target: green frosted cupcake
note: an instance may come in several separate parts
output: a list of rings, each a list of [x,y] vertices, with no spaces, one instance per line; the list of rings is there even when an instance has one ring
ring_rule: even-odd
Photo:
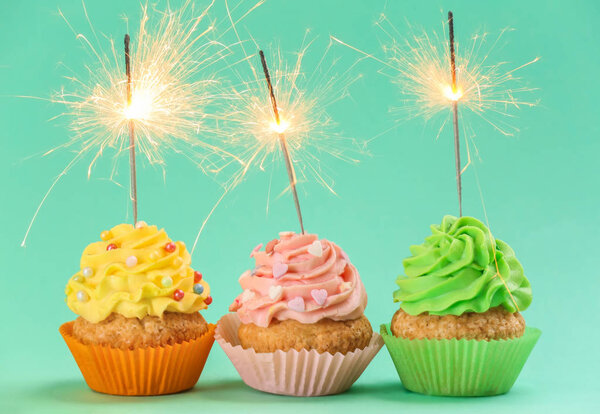
[[[471,217],[445,216],[441,224],[431,226],[432,233],[422,245],[410,246],[411,256],[403,261],[405,275],[399,276],[396,282],[399,287],[394,293],[394,301],[401,303],[390,324],[382,325],[381,333],[405,388],[424,394],[455,396],[480,396],[503,394],[511,388],[541,333],[538,329],[527,327],[520,313],[530,305],[532,298],[531,287],[513,250],[505,243],[493,237],[486,225]]]

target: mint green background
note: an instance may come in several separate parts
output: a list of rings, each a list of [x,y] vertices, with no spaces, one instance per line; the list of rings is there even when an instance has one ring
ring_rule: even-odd
[[[402,388],[386,350],[382,351],[347,395],[315,399],[296,399],[268,395],[246,388],[217,344],[196,387],[191,393],[157,398],[116,398],[90,392],[57,331],[60,324],[75,317],[63,303],[64,284],[78,266],[81,250],[105,229],[127,219],[127,190],[105,180],[111,163],[105,159],[91,180],[86,179],[86,163],[79,164],[57,187],[42,211],[25,249],[18,247],[32,213],[51,181],[73,155],[64,151],[43,159],[39,154],[69,138],[63,124],[47,122],[63,108],[41,101],[18,99],[13,95],[45,96],[65,83],[59,61],[79,71],[90,60],[56,12],[59,6],[78,30],[86,29],[80,1],[4,1],[0,23],[0,189],[0,250],[2,256],[0,316],[0,412],[250,412],[292,412],[304,407],[316,413],[340,408],[348,412],[382,411],[407,412],[591,412],[600,409],[597,374],[600,370],[598,354],[599,273],[597,265],[600,221],[598,104],[600,63],[599,4],[594,1],[388,1],[270,1],[242,23],[263,46],[277,41],[285,51],[298,48],[306,27],[312,28],[323,47],[332,33],[363,49],[380,53],[377,29],[372,24],[385,7],[403,34],[407,33],[404,20],[428,30],[439,29],[444,10],[454,10],[459,40],[481,28],[496,33],[506,25],[517,29],[499,56],[517,64],[541,55],[542,60],[524,72],[542,102],[535,110],[523,109],[516,121],[522,132],[514,138],[503,138],[489,128],[478,129],[477,141],[484,161],[477,167],[494,233],[514,247],[534,288],[534,302],[524,317],[544,333],[513,390],[505,396],[476,399],[433,398],[409,393]],[[329,162],[335,173],[337,198],[315,184],[302,185],[301,201],[308,229],[341,244],[359,269],[371,299],[366,313],[374,326],[389,321],[397,306],[391,301],[394,280],[411,243],[419,243],[428,232],[428,225],[457,210],[450,130],[434,141],[436,129],[419,119],[405,122],[371,143],[371,155],[358,166]],[[204,315],[215,323],[238,292],[237,277],[252,264],[247,255],[253,246],[297,225],[289,195],[273,200],[268,216],[264,213],[269,173],[255,173],[224,202],[207,226],[192,260],[212,285],[215,302]],[[173,238],[191,243],[201,222],[219,193],[218,186],[183,158],[169,155],[166,183],[156,168],[139,168],[141,218],[165,227]],[[354,87],[352,98],[332,111],[345,133],[370,138],[395,125],[387,111],[400,97],[373,61],[360,67],[366,77]],[[88,10],[98,30],[120,39],[125,29],[121,16],[127,13],[135,21],[139,11],[138,1],[87,1]],[[472,170],[464,175],[465,214],[483,217]],[[277,169],[274,188],[285,186],[284,169]],[[217,17],[223,17],[223,6],[219,0]],[[120,181],[128,183],[125,169]]]

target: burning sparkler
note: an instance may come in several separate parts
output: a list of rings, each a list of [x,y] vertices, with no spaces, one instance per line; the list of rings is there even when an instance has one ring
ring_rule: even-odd
[[[475,114],[503,135],[514,135],[518,130],[511,122],[514,116],[513,110],[526,106],[534,106],[538,103],[528,99],[529,93],[535,90],[524,85],[518,75],[518,71],[538,61],[539,57],[517,67],[507,70],[507,62],[490,63],[489,58],[508,29],[504,29],[491,45],[487,48],[489,34],[473,35],[469,46],[461,49],[454,38],[454,15],[448,14],[448,35],[424,32],[405,38],[383,14],[377,24],[388,39],[383,48],[387,59],[379,58],[333,37],[335,41],[383,64],[382,72],[391,78],[398,86],[405,98],[402,107],[395,109],[397,113],[401,112],[411,117],[422,117],[428,120],[438,115],[442,117],[437,137],[452,119],[455,142],[455,161],[460,214],[462,215],[462,201],[461,176],[471,163],[471,145],[477,150],[473,140],[474,132],[464,118],[465,113]],[[460,161],[459,120],[461,124],[468,158],[466,165],[462,166]]]
[[[34,214],[22,242],[24,246],[32,226],[42,206],[57,183],[72,167],[87,154],[93,154],[88,169],[89,177],[96,162],[106,149],[112,149],[119,153],[129,150],[131,159],[131,191],[135,221],[137,218],[137,198],[135,174],[135,149],[151,164],[164,165],[162,154],[165,149],[184,154],[206,172],[218,170],[218,163],[233,157],[218,143],[211,140],[215,128],[211,123],[212,118],[204,109],[215,100],[217,82],[215,64],[229,54],[227,48],[209,37],[214,30],[214,24],[207,16],[214,3],[197,13],[191,0],[187,0],[178,10],[155,11],[156,18],[148,13],[147,6],[142,6],[142,16],[133,51],[129,51],[129,36],[125,37],[126,77],[121,65],[122,59],[113,39],[109,40],[110,52],[104,53],[84,5],[84,11],[94,37],[91,41],[84,35],[76,32],[65,18],[67,23],[96,60],[95,65],[88,66],[85,78],[77,76],[68,77],[73,87],[72,92],[62,91],[49,101],[65,105],[66,111],[58,116],[71,118],[70,126],[73,136],[71,140],[47,153],[66,147],[79,147],[77,154],[53,182]]]
[[[284,159],[289,181],[289,188],[293,195],[301,230],[304,231],[297,191],[298,181],[317,181],[334,194],[333,182],[322,163],[324,156],[331,157],[354,163],[366,152],[363,145],[355,139],[341,135],[337,126],[328,112],[332,105],[348,96],[350,86],[362,76],[354,72],[358,61],[354,60],[342,70],[338,59],[332,56],[331,41],[313,70],[306,70],[305,58],[311,44],[305,35],[304,43],[290,66],[279,50],[275,51],[270,59],[270,71],[266,67],[266,58],[260,52],[262,68],[254,63],[259,61],[255,54],[246,54],[242,62],[248,64],[249,70],[233,70],[241,82],[232,87],[223,131],[237,157],[237,161],[230,164],[235,170],[230,176],[229,187],[233,188],[241,182],[249,171],[256,167],[261,170],[267,169],[266,163],[274,162],[281,152]],[[266,76],[268,91],[264,90]]]
[[[292,192],[302,234],[305,233],[301,211],[296,186],[296,177],[292,161],[289,152],[284,132],[289,125],[287,122],[282,123],[279,113],[277,103],[264,54],[261,49],[259,52],[264,73],[267,84],[274,115],[275,122],[272,126],[273,130],[278,133],[281,148],[284,158],[289,181]]]

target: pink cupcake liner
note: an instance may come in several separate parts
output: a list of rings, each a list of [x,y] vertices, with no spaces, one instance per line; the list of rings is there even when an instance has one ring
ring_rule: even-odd
[[[219,320],[215,334],[215,338],[232,362],[242,379],[248,386],[261,391],[275,394],[295,396],[316,396],[336,394],[346,391],[359,377],[384,344],[380,335],[374,332],[371,341],[367,347],[345,354],[337,353],[333,355],[329,353],[320,353],[315,350],[300,350],[278,351],[271,353],[258,353],[252,349],[243,349],[240,343],[238,335],[238,328],[241,323],[236,313],[229,313]]]

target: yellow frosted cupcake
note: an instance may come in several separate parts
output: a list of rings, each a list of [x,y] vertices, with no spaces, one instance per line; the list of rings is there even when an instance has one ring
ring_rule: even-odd
[[[100,234],[101,240],[88,245],[82,254],[80,270],[69,280],[65,291],[67,306],[80,317],[74,321],[63,324],[60,330],[90,388],[103,393],[123,395],[155,395],[179,392],[193,387],[198,379],[214,340],[214,326],[207,323],[198,311],[205,309],[212,302],[209,285],[204,281],[201,274],[190,267],[191,259],[184,243],[171,241],[166,232],[141,222],[136,225],[122,224]]]

